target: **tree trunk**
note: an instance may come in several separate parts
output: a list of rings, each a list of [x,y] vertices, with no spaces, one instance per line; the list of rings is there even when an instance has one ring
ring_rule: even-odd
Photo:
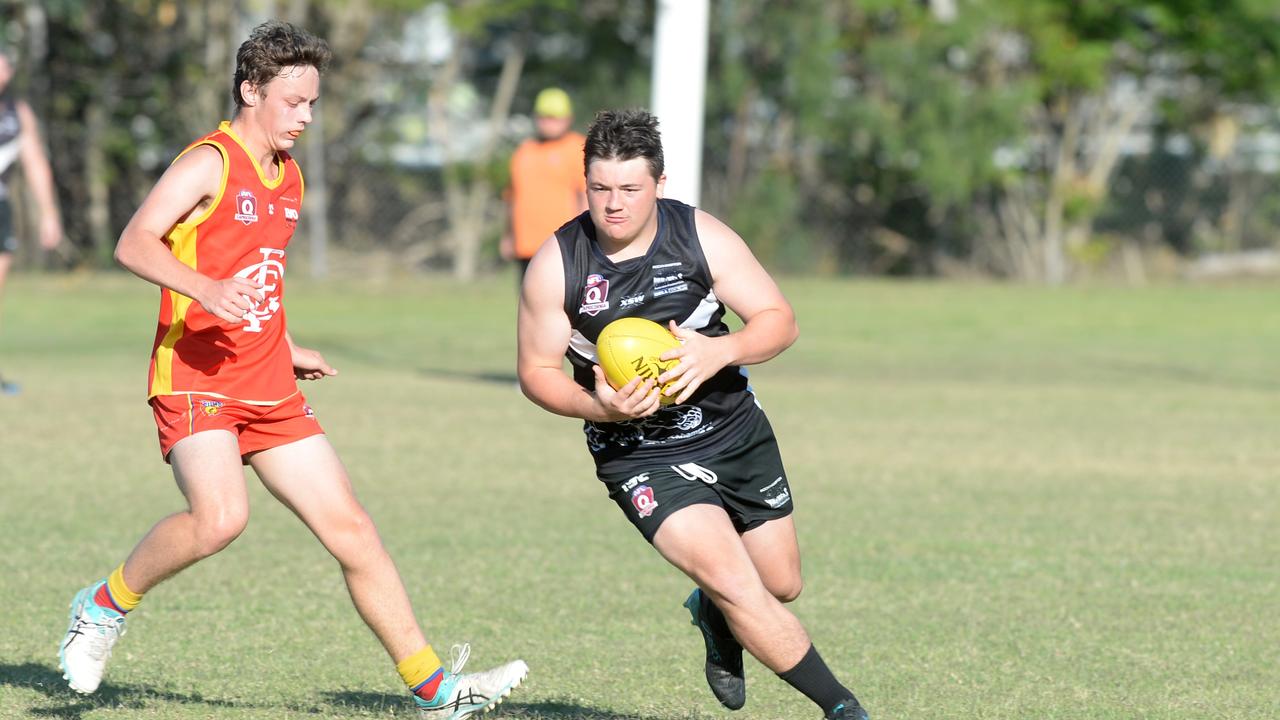
[[[467,199],[464,208],[465,216],[457,234],[455,266],[454,276],[462,280],[471,280],[476,276],[479,263],[480,248],[490,221],[490,209],[495,195],[487,174],[487,169],[506,123],[523,68],[525,53],[523,43],[514,41],[506,54],[489,113],[485,143],[479,155],[473,162],[480,170],[473,173]]]

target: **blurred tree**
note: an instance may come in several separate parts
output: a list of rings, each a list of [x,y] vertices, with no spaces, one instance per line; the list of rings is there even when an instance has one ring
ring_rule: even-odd
[[[433,80],[428,109],[431,136],[445,149],[443,183],[456,276],[470,279],[478,270],[482,245],[499,233],[504,217],[497,199],[506,177],[507,154],[519,139],[510,122],[514,110],[530,111],[533,95],[548,84],[566,88],[577,99],[579,125],[591,118],[590,108],[623,105],[647,91],[648,63],[635,62],[651,25],[651,12],[602,0],[457,0],[449,5],[451,25],[456,34],[449,56]],[[487,101],[481,141],[473,148],[460,148],[458,128],[461,119],[453,106],[464,83],[477,89]]]
[[[1279,214],[1264,201],[1266,169],[1241,163],[1234,147],[1277,123],[1268,106],[1277,97],[1280,11],[1272,0],[877,0],[713,0],[705,148],[703,203],[738,229],[766,261],[792,271],[926,273],[959,268],[1058,283],[1095,252],[1090,232],[1104,211],[1110,232],[1146,234],[1142,213],[1162,215],[1151,237],[1179,248],[1238,247],[1267,233],[1253,218]],[[318,124],[302,152],[309,179],[324,180],[331,205],[304,216],[347,248],[387,248],[408,266],[438,263],[467,278],[482,270],[500,230],[499,196],[507,153],[529,128],[526,114],[538,89],[554,83],[574,95],[581,130],[598,108],[643,105],[648,97],[653,4],[558,0],[190,0],[0,0],[5,38],[19,57],[19,81],[44,121],[69,235],[95,262],[108,263],[116,234],[167,163],[186,143],[232,112],[228,83],[235,49],[253,24],[271,15],[301,23],[329,40],[335,51]],[[1124,167],[1126,186],[1156,182],[1175,157],[1190,173],[1186,181],[1158,192],[1125,191],[1120,213],[1114,181]],[[1153,146],[1191,140],[1190,152]]]
[[[1019,51],[1006,55],[1003,71],[1036,83],[1038,102],[1028,106],[1027,133],[1022,144],[1023,161],[1011,168],[997,194],[993,223],[1007,248],[1025,248],[1030,256],[1018,274],[1057,283],[1068,277],[1072,256],[1084,250],[1094,222],[1109,196],[1124,146],[1140,123],[1190,133],[1205,119],[1204,111],[1230,101],[1263,104],[1273,101],[1280,87],[1274,70],[1280,63],[1280,13],[1273,3],[1250,0],[1172,0],[1128,1],[1002,0],[1000,34],[1009,33]]]
[[[1138,124],[1159,121],[1186,131],[1204,120],[1204,108],[1220,107],[1224,99],[1263,104],[1275,95],[1278,25],[1276,6],[1261,1],[977,0],[965,3],[862,0],[838,3],[798,0],[785,6],[760,0],[721,0],[714,7],[706,202],[720,208],[766,255],[814,257],[821,268],[927,272],[954,256],[1000,274],[1059,283],[1068,276],[1072,254],[1084,252],[1093,221],[1109,197],[1116,168]]]
[[[1002,143],[1020,134],[1020,109],[1033,98],[1028,85],[982,74],[983,59],[991,52],[983,32],[988,18],[969,9],[952,22],[938,22],[926,4],[886,0],[842,3],[798,0],[804,9],[756,0],[720,1],[713,47],[711,106],[708,201],[722,208],[763,254],[793,267],[807,256],[831,272],[857,267],[876,272],[927,270],[938,246],[957,245],[963,253],[972,197],[997,176],[992,158]]]

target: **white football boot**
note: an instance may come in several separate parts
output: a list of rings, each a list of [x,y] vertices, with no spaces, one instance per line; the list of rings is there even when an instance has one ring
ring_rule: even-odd
[[[452,670],[445,674],[434,698],[429,702],[414,696],[421,717],[433,720],[460,720],[491,710],[509,696],[512,690],[521,684],[528,672],[528,665],[523,660],[516,660],[489,670],[468,674],[458,674],[465,664],[470,652],[469,644],[454,647],[455,653]]]
[[[71,688],[79,693],[86,694],[93,693],[99,686],[114,645],[125,632],[125,616],[113,609],[100,607],[93,599],[98,590],[107,581],[103,580],[81,590],[73,599],[70,608],[68,629],[59,649],[59,664]]]

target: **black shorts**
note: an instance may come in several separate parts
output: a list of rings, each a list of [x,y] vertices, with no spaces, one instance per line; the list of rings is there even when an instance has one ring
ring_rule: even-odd
[[[13,232],[12,223],[12,208],[8,199],[0,199],[0,253],[14,253],[17,249],[17,240]]]
[[[750,421],[753,425],[736,444],[707,458],[653,458],[642,461],[626,471],[601,475],[609,494],[650,544],[663,520],[676,511],[695,504],[712,504],[724,509],[740,534],[773,520],[788,516],[793,510],[792,498],[774,433],[763,412],[757,412]]]

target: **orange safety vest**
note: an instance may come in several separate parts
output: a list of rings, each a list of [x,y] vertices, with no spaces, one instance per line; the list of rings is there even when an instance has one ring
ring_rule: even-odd
[[[562,225],[580,213],[579,198],[585,191],[584,150],[585,136],[572,131],[552,141],[525,140],[510,159],[511,183],[512,224],[516,257],[527,260]]]

